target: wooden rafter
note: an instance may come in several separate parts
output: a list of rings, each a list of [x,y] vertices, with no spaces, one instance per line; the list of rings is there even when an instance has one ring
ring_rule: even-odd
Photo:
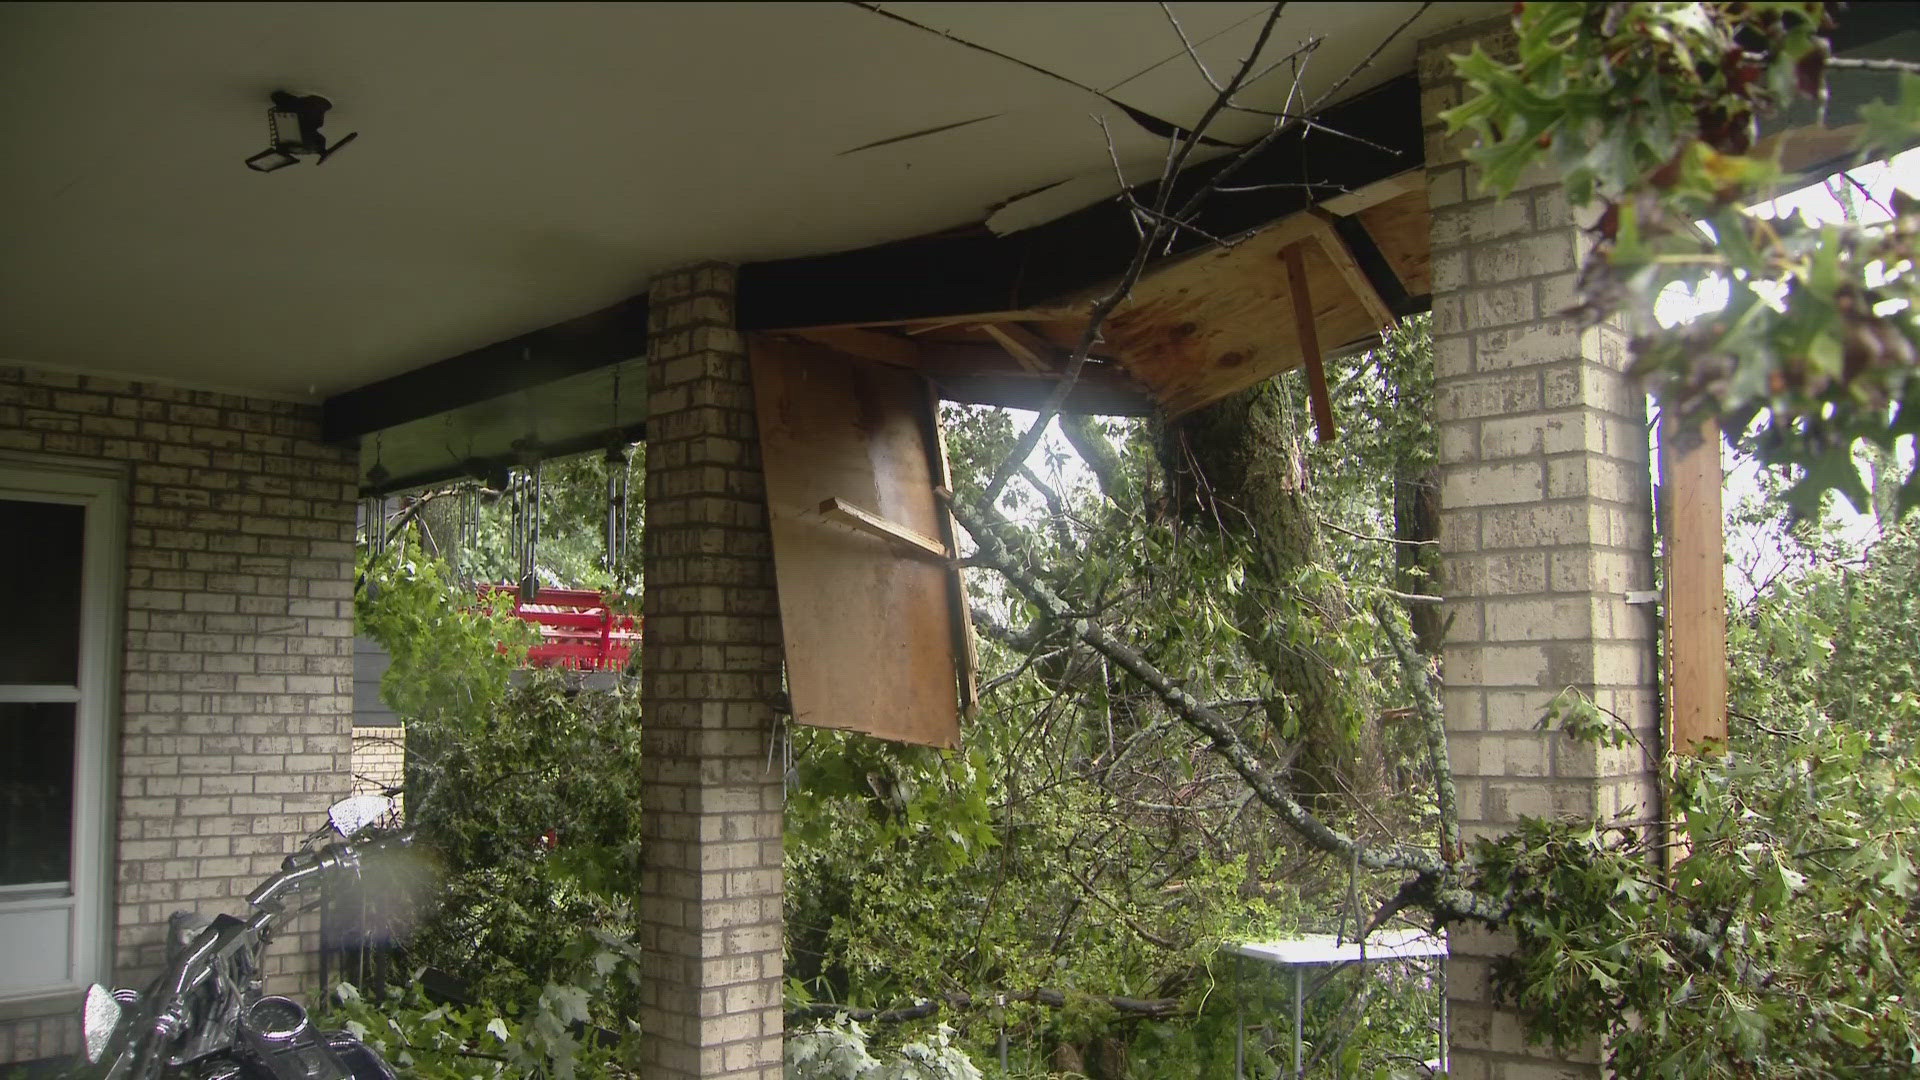
[[[1301,246],[1295,243],[1287,247],[1283,254],[1288,276],[1288,283],[1303,366],[1307,374],[1310,404],[1315,421],[1317,438],[1322,443],[1334,441],[1337,433],[1323,361],[1320,350],[1313,309]]]
[[[1059,367],[1057,360],[1058,349],[1035,332],[1018,323],[987,322],[979,324],[979,329],[996,342],[1023,367],[1036,372],[1051,372]]]
[[[1376,324],[1386,327],[1395,321],[1393,310],[1365,272],[1348,244],[1335,228],[1333,216],[1316,207],[1308,210],[1305,215],[1314,225],[1314,238],[1349,289]]]

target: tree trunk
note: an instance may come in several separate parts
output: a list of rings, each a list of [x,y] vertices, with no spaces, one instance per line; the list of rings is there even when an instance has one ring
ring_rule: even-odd
[[[1397,462],[1393,490],[1394,535],[1396,540],[1396,589],[1409,594],[1438,594],[1438,577],[1439,486],[1437,466],[1422,467],[1408,462],[1404,454]],[[1438,605],[1408,602],[1405,606],[1414,635],[1416,648],[1429,657],[1439,655],[1444,629]]]
[[[1272,379],[1180,419],[1162,432],[1161,451],[1178,511],[1188,524],[1223,531],[1247,544],[1245,585],[1233,609],[1251,657],[1265,670],[1277,691],[1265,709],[1274,737],[1293,746],[1292,783],[1303,795],[1333,797],[1347,791],[1363,799],[1379,792],[1381,774],[1378,735],[1355,688],[1364,682],[1332,667],[1319,648],[1352,613],[1345,591],[1302,574],[1326,561],[1321,529],[1307,481],[1303,448],[1289,421],[1285,391]]]

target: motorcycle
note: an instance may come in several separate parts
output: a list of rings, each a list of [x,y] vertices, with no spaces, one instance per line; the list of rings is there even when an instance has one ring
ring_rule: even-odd
[[[167,968],[143,992],[92,985],[82,1006],[85,1054],[100,1080],[157,1080],[163,1076],[199,1080],[397,1080],[380,1055],[346,1032],[321,1032],[300,1004],[284,996],[264,994],[262,956],[294,899],[324,882],[359,878],[363,863],[392,857],[410,842],[410,833],[382,834],[371,826],[392,814],[392,800],[367,794],[343,800],[329,809],[329,823],[338,840],[316,847],[309,843],[247,897],[247,916],[220,915],[196,933],[176,937]]]

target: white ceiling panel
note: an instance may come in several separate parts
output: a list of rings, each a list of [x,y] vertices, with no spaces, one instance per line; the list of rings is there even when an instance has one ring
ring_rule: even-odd
[[[1110,168],[1093,115],[1108,116],[1123,161],[1153,162],[1163,144],[1092,94],[1054,77],[852,4],[14,4],[0,7],[0,201],[0,359],[316,399],[599,308],[643,289],[650,275],[701,258],[753,261],[854,248],[980,221],[1014,195]],[[901,4],[894,10],[1176,122],[1190,122],[1210,97],[1156,4]],[[324,93],[336,103],[326,133],[360,138],[325,165],[254,174],[241,161],[266,146],[266,95],[276,88]],[[1290,4],[1275,44],[1337,28],[1343,55],[1359,55],[1416,4]],[[1228,64],[1259,24],[1262,4],[1193,4],[1174,8],[1211,63]],[[1503,5],[1440,5],[1422,26],[1480,16]],[[1064,213],[1101,193],[1084,183],[1028,216]],[[1407,69],[1410,39],[1350,91]],[[1278,76],[1260,93],[1285,99]]]

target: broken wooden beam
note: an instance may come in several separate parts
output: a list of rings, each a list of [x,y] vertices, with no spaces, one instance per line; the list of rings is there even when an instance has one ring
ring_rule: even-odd
[[[1016,323],[1002,323],[988,322],[979,324],[979,328],[1025,368],[1036,373],[1051,372],[1058,368],[1057,357],[1059,350],[1039,335]]]
[[[1305,213],[1318,224],[1313,234],[1324,254],[1375,324],[1384,327],[1395,323],[1396,317],[1388,302],[1362,267],[1358,259],[1337,227],[1333,216],[1317,208],[1311,208]]]
[[[1302,363],[1307,375],[1310,404],[1315,421],[1317,439],[1323,443],[1334,441],[1337,433],[1324,366],[1319,344],[1301,245],[1293,244],[1284,249],[1283,256],[1287,269],[1289,291],[1292,303],[1298,343],[1301,349]]]

